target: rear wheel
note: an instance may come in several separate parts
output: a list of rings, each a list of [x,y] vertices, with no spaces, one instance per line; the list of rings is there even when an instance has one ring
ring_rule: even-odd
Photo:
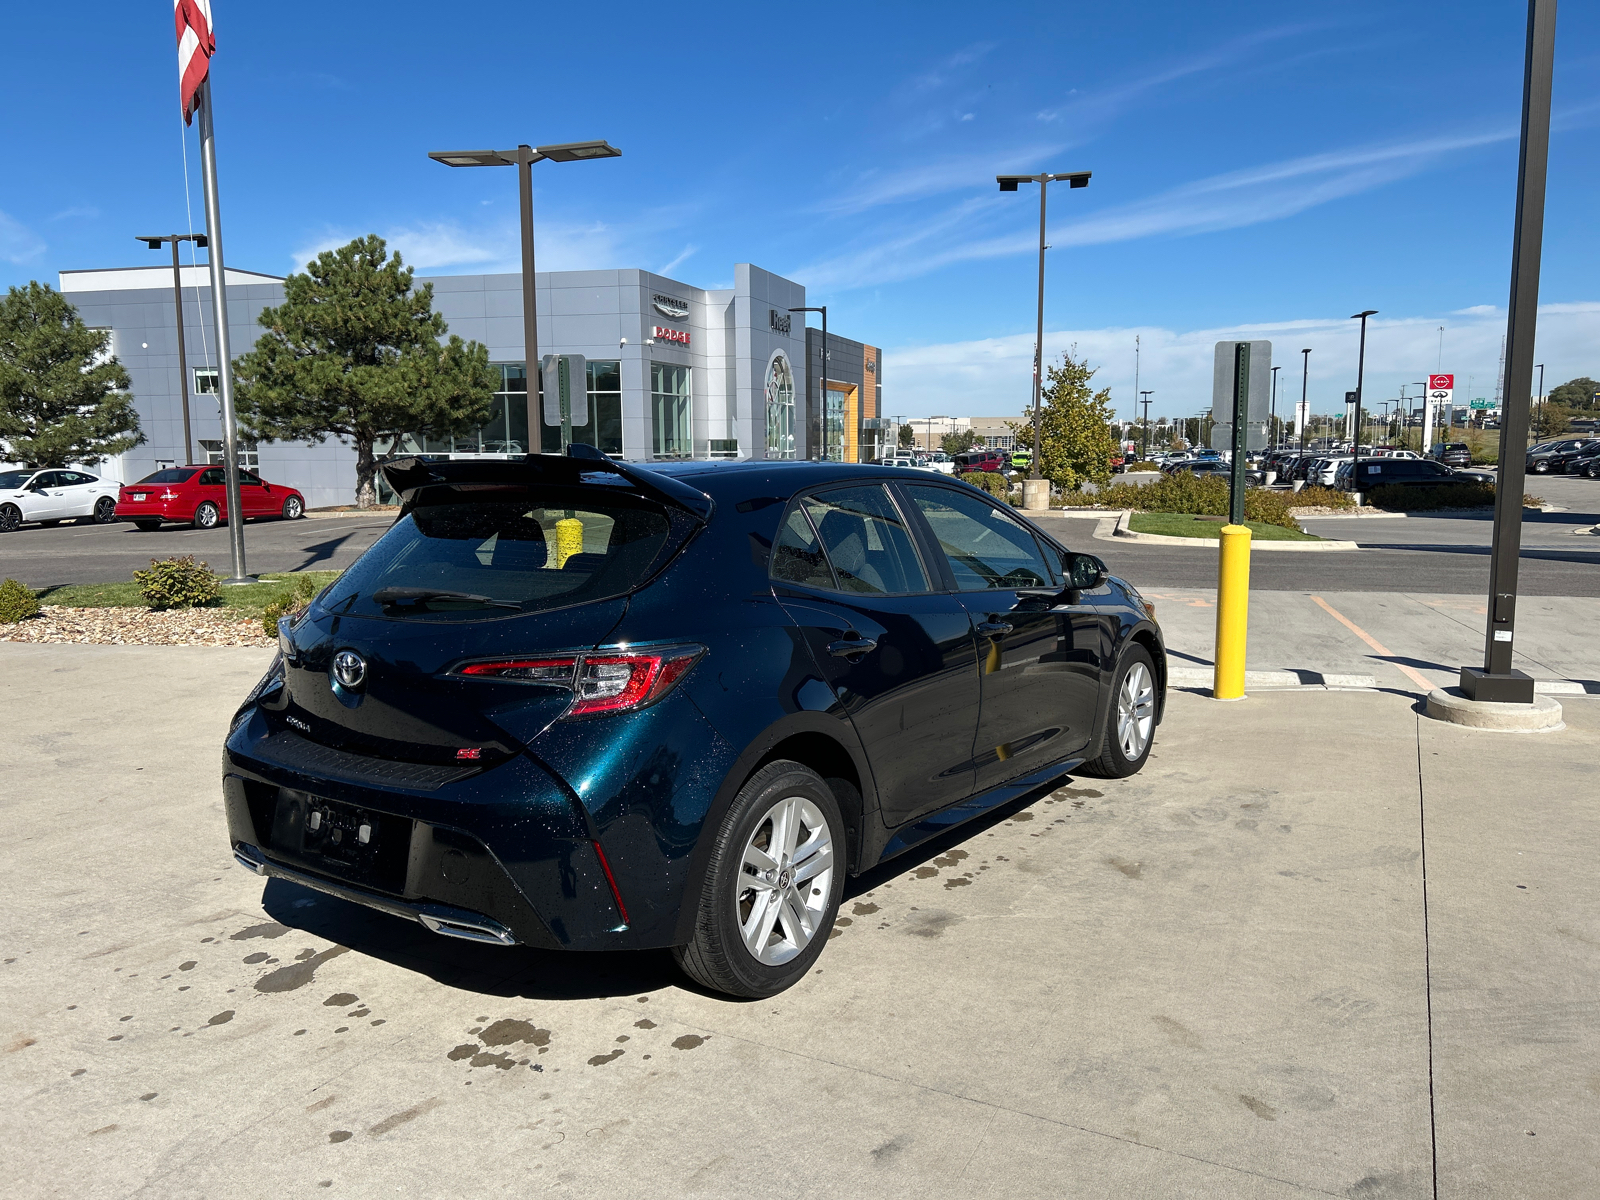
[[[219,511],[216,505],[209,501],[201,503],[196,510],[193,520],[194,527],[200,529],[210,529],[216,527],[219,522]]]
[[[116,501],[107,495],[97,499],[93,509],[92,518],[95,524],[105,524],[110,523],[115,519]]]
[[[1097,756],[1080,768],[1082,773],[1105,778],[1123,778],[1137,773],[1146,762],[1153,742],[1156,712],[1156,678],[1153,660],[1143,645],[1133,644],[1125,650],[1113,674],[1100,750]]]
[[[147,532],[157,530],[163,522],[157,519],[136,519],[132,522],[138,530]]]
[[[1600,460],[1589,464],[1585,472],[1586,477],[1592,480],[1596,479],[1600,479]]]
[[[700,897],[692,942],[673,951],[683,971],[706,988],[751,999],[773,995],[796,983],[814,964],[831,932],[844,886],[845,828],[836,799],[822,778],[800,763],[779,760],[762,768],[744,784],[719,827]]]
[[[285,500],[282,511],[283,518],[289,520],[299,519],[303,514],[303,504],[299,496],[290,496]]]
[[[22,522],[22,516],[19,508],[11,504],[0,506],[0,532],[12,532],[19,528]]]

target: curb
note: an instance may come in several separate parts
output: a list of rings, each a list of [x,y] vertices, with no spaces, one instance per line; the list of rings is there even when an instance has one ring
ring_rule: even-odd
[[[1560,703],[1543,695],[1536,694],[1532,705],[1476,701],[1466,698],[1458,687],[1434,689],[1426,698],[1426,712],[1430,718],[1470,728],[1488,731],[1538,733],[1565,730]]]
[[[1246,688],[1319,690],[1374,689],[1378,686],[1375,677],[1367,675],[1325,673],[1307,670],[1247,671],[1243,677]],[[1182,687],[1203,687],[1209,690],[1214,680],[1214,674],[1211,668],[1168,667],[1168,685]]]
[[[398,509],[387,509],[360,511],[362,510],[352,510],[333,511],[307,510],[302,515],[307,519],[322,519],[392,517],[398,516]]]
[[[1156,535],[1134,532],[1129,529],[1132,510],[1124,510],[1117,516],[1110,534],[1103,533],[1108,521],[1102,521],[1097,527],[1094,537],[1105,540],[1129,540],[1149,544],[1177,546],[1197,546],[1201,548],[1216,548],[1220,539],[1175,537],[1167,535]],[[1358,543],[1351,541],[1333,541],[1305,542],[1257,540],[1252,537],[1250,550],[1293,551],[1355,551],[1360,549]]]

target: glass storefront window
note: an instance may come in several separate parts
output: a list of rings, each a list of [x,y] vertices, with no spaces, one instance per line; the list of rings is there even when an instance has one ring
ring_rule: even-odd
[[[782,353],[773,358],[768,371],[765,386],[766,412],[766,434],[765,457],[779,459],[793,459],[795,455],[794,423],[795,415],[794,383],[792,370],[788,360]]]
[[[844,462],[845,438],[845,392],[831,387],[826,394],[823,422],[823,456],[825,461]]]
[[[620,361],[612,360],[595,360],[587,362],[586,381],[588,404],[588,423],[572,425],[572,442],[594,446],[605,454],[618,455],[622,454]],[[553,454],[561,454],[560,427],[544,424],[541,419],[541,452]]]
[[[692,456],[692,403],[690,387],[690,367],[652,362],[652,455],[657,458],[688,458]]]

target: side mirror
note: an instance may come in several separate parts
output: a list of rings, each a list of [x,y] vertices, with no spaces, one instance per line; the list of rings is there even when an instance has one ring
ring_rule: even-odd
[[[1094,556],[1081,553],[1072,553],[1067,556],[1064,566],[1068,590],[1074,591],[1093,590],[1105,585],[1108,573],[1103,561]]]

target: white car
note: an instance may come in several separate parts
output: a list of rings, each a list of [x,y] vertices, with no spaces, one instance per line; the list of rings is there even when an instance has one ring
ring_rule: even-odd
[[[1307,472],[1307,483],[1313,486],[1334,487],[1339,466],[1352,460],[1348,456],[1317,459],[1313,463]]]
[[[26,521],[52,525],[62,520],[87,518],[102,524],[114,521],[120,483],[96,477],[80,470],[64,469],[23,469],[0,472],[0,532],[13,532]]]

